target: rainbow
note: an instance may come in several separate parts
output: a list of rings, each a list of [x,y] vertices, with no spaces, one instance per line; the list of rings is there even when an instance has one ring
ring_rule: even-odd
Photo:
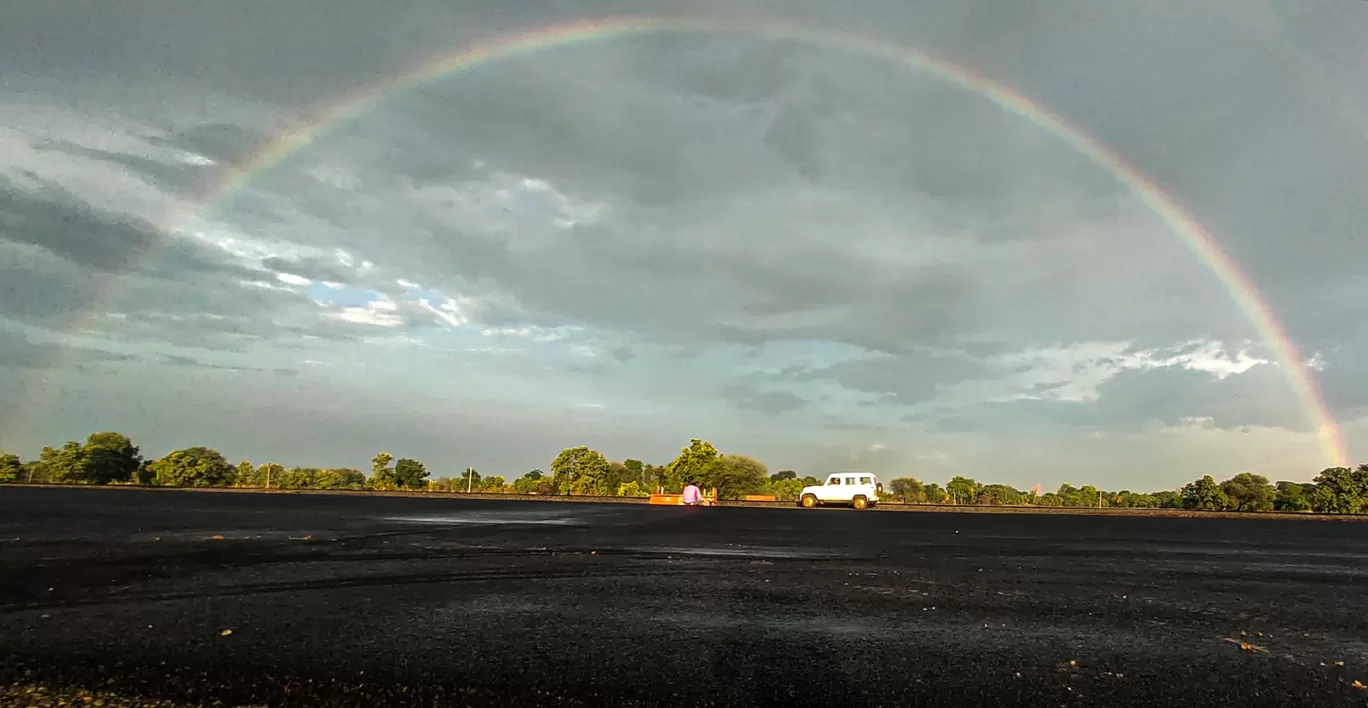
[[[578,20],[493,37],[461,46],[417,64],[409,70],[342,97],[283,132],[199,195],[199,206],[181,226],[187,227],[280,163],[345,122],[366,114],[396,94],[497,61],[577,45],[642,35],[704,33],[799,43],[892,61],[979,96],[1049,132],[1113,175],[1149,206],[1226,287],[1240,310],[1272,351],[1333,464],[1347,467],[1350,455],[1304,359],[1257,288],[1219,244],[1177,201],[1114,151],[1037,102],[981,74],[933,54],[875,38],[769,20],[718,19],[639,16],[612,16]]]

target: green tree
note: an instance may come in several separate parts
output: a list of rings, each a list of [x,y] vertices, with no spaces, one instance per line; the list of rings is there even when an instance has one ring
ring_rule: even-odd
[[[603,454],[584,446],[564,449],[551,464],[554,484],[559,494],[568,495],[591,495],[604,493],[608,477],[609,463]]]
[[[468,467],[465,472],[458,481],[457,491],[464,492],[468,491],[475,492],[481,490],[482,476],[474,467]]]
[[[45,464],[40,460],[31,460],[24,463],[24,467],[23,478],[26,483],[45,483],[49,482],[49,474]]]
[[[619,486],[631,480],[630,475],[630,471],[623,462],[609,461],[607,473],[601,482],[598,489],[597,494],[608,495],[614,495]]]
[[[1158,507],[1163,508],[1181,508],[1183,503],[1182,494],[1176,490],[1164,490],[1151,493]]]
[[[293,467],[278,476],[276,480],[276,486],[281,489],[310,489],[317,488],[318,478],[321,470],[315,468]]]
[[[796,472],[792,470],[780,470],[770,476],[770,480],[775,482],[797,478]]]
[[[513,486],[515,492],[521,494],[528,494],[547,495],[556,493],[556,489],[551,479],[540,470],[532,470],[515,480]]]
[[[381,452],[372,459],[372,475],[369,481],[369,485],[372,489],[381,490],[392,490],[398,488],[398,483],[392,463],[394,458],[390,453]]]
[[[802,478],[802,484],[804,487],[817,486],[823,482],[814,476],[809,475]]]
[[[924,486],[923,493],[928,503],[937,504],[945,503],[949,497],[948,493],[938,483],[929,483]]]
[[[366,475],[360,470],[349,468],[331,468],[317,471],[314,476],[314,488],[326,490],[352,490],[365,488]]]
[[[0,483],[13,483],[23,478],[24,468],[23,463],[17,455],[10,453],[0,454]]]
[[[1154,494],[1146,493],[1138,493],[1127,491],[1123,491],[1118,494],[1118,505],[1129,508],[1155,508],[1161,504]]]
[[[240,487],[256,487],[261,485],[256,480],[256,468],[249,461],[243,460],[237,466],[233,476],[233,485]]]
[[[804,486],[803,481],[794,477],[775,480],[772,475],[768,485],[769,489],[769,493],[775,496],[777,500],[786,501],[796,501],[799,497]]]
[[[507,491],[508,485],[505,478],[499,475],[492,475],[482,479],[480,484],[479,491],[486,493],[503,493]]]
[[[421,462],[408,458],[400,458],[395,463],[393,470],[396,485],[403,489],[421,489],[425,487],[429,472]]]
[[[197,487],[224,486],[232,476],[233,468],[220,452],[204,447],[198,446],[172,452],[151,463],[149,467],[154,476],[155,483],[162,486]]]
[[[643,466],[642,477],[643,487],[652,492],[659,490],[664,484],[667,475],[666,468],[660,465],[647,464]]]
[[[976,503],[983,505],[1015,505],[1024,503],[1026,495],[1009,485],[995,484],[983,485],[979,490]]]
[[[666,467],[664,486],[669,490],[682,489],[688,481],[699,481],[700,476],[708,465],[718,458],[720,453],[712,443],[704,440],[696,439],[691,439],[689,446],[682,448],[680,454],[670,463]]]
[[[1311,494],[1314,493],[1315,485],[1305,485],[1300,483],[1288,481],[1279,481],[1276,486],[1276,494],[1273,504],[1274,510],[1286,512],[1299,512],[1311,510]]]
[[[760,492],[767,480],[768,470],[764,464],[749,456],[729,454],[718,456],[706,465],[693,479],[705,488],[716,488],[720,499],[738,499],[745,495]]]
[[[129,482],[143,461],[138,449],[127,436],[116,432],[101,432],[89,435],[83,449],[84,482],[91,484],[108,484],[114,482]]]
[[[1182,488],[1181,495],[1184,508],[1198,510],[1222,510],[1228,506],[1229,501],[1225,493],[1209,474],[1187,485]]]
[[[644,486],[648,485],[649,481],[646,477],[646,467],[641,460],[631,459],[627,459],[622,463],[626,471],[624,482],[637,482],[639,486]]]
[[[86,482],[84,446],[75,441],[68,441],[60,448],[44,447],[40,453],[39,460],[49,482],[60,484],[78,484]]]
[[[279,488],[281,480],[286,473],[286,469],[281,463],[266,463],[258,466],[256,473],[262,487],[267,488]]]
[[[1339,467],[1325,469],[1314,480],[1316,488],[1312,496],[1312,506],[1317,512],[1347,514],[1356,514],[1368,509],[1368,465],[1363,465],[1355,469]]]
[[[138,470],[135,473],[135,480],[138,485],[147,486],[151,486],[155,484],[155,474],[151,469],[151,460],[144,459]]]
[[[1243,472],[1220,484],[1229,501],[1230,506],[1237,511],[1272,511],[1277,491],[1264,476]]]
[[[947,484],[945,489],[953,504],[960,504],[973,503],[977,497],[978,485],[972,478],[968,478],[961,476],[954,476]]]
[[[915,503],[925,500],[925,487],[920,481],[912,477],[900,477],[890,481],[888,485],[889,493],[901,503]]]
[[[649,496],[649,492],[645,491],[637,481],[629,481],[618,486],[616,496],[623,497],[644,497]]]

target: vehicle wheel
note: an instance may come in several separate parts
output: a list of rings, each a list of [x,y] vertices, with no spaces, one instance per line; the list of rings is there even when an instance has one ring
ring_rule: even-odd
[[[866,509],[869,505],[867,498],[861,495],[862,496],[855,496],[852,502],[853,509],[860,510]]]
[[[801,504],[803,508],[813,508],[817,506],[818,500],[813,494],[807,494],[802,497]]]

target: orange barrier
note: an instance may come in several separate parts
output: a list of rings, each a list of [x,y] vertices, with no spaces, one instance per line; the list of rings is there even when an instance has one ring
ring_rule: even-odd
[[[649,497],[648,503],[654,505],[683,505],[683,494],[652,493]],[[716,489],[713,489],[711,495],[704,493],[701,496],[705,505],[712,506],[716,506],[718,497]]]
[[[774,495],[745,495],[743,498],[744,501],[766,501],[770,502],[777,501],[777,497]]]

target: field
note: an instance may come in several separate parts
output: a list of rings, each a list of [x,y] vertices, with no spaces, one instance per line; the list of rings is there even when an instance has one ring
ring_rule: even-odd
[[[863,513],[840,510],[654,507],[634,504],[569,504],[431,497],[207,493],[9,487],[0,490],[0,701],[21,706],[87,698],[108,705],[377,705],[638,706],[767,705],[1368,706],[1368,625],[1368,525],[1279,519],[1047,514]]]

